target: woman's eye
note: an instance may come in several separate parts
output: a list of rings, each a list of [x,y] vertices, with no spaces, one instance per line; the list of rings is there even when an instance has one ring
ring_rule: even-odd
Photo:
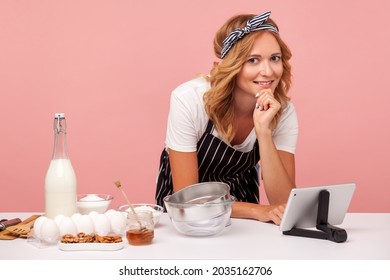
[[[260,60],[257,58],[249,58],[248,61],[250,63],[256,63]]]
[[[272,61],[277,62],[281,60],[281,56],[275,55],[276,56],[272,56],[271,59]]]

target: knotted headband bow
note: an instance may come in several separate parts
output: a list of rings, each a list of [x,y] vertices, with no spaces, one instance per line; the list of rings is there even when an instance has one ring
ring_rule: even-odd
[[[223,59],[235,43],[245,36],[247,34],[254,31],[261,30],[269,30],[278,34],[278,30],[273,24],[269,23],[265,23],[269,17],[271,13],[269,11],[262,14],[258,15],[247,21],[246,25],[242,28],[238,28],[232,32],[224,39],[223,43],[223,47],[221,53],[221,58]]]

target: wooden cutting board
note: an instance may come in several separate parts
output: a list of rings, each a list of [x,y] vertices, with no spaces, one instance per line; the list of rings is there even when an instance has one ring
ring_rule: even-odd
[[[7,229],[6,229],[0,232],[0,240],[11,240],[15,239],[22,236],[19,236],[21,235],[10,233],[12,232],[7,231]],[[20,223],[18,224],[25,224],[31,221],[35,220],[42,215],[33,215],[28,218],[24,220]]]

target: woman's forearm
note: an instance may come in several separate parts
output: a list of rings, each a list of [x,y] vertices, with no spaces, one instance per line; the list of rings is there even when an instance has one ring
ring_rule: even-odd
[[[283,154],[277,151],[272,138],[272,133],[270,130],[258,136],[259,141],[262,178],[266,194],[270,204],[275,204],[286,203],[291,189],[295,187],[295,172],[294,155],[286,152]]]
[[[279,205],[261,205],[253,203],[243,202],[236,202],[233,204],[231,217],[236,218],[241,218],[258,220],[264,222],[272,222],[278,225],[281,221],[283,215],[285,204]]]

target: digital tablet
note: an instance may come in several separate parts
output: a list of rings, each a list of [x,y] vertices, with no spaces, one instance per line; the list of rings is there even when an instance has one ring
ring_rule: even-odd
[[[302,228],[310,228],[316,226],[318,206],[318,198],[321,190],[327,190],[329,193],[329,202],[328,223],[331,225],[338,225],[342,223],[349,206],[356,187],[355,183],[349,183],[347,184],[331,185],[311,187],[299,188],[292,189],[290,193],[283,217],[281,221],[280,228],[281,231],[290,231],[293,227]]]

